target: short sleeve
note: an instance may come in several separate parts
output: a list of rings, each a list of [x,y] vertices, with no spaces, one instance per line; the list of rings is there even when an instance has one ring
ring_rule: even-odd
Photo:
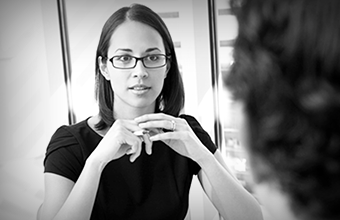
[[[199,139],[208,150],[213,154],[216,152],[217,148],[215,144],[212,141],[209,135],[202,127],[198,121],[193,117],[189,115],[180,115],[180,117],[186,120],[192,129]],[[197,175],[200,169],[201,169],[199,165],[195,162],[194,163],[192,169],[193,169],[193,173]]]
[[[62,126],[54,133],[47,148],[44,161],[44,173],[52,173],[60,175],[69,179],[76,182],[81,172],[84,165],[83,154],[80,147],[79,143],[75,137],[72,133],[68,131],[66,126]]]

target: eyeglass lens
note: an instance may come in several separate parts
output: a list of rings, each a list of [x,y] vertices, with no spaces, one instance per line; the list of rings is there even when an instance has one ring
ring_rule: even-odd
[[[153,55],[149,55],[144,57],[139,58],[127,55],[117,56],[112,57],[110,60],[115,68],[119,68],[123,69],[134,68],[136,65],[138,60],[141,60],[143,64],[146,68],[158,68],[164,66],[166,63],[166,56],[162,54],[157,54]]]

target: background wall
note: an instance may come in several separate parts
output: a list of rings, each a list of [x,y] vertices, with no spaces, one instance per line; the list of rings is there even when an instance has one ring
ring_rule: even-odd
[[[43,188],[43,161],[45,150],[51,136],[58,127],[63,124],[68,124],[66,94],[64,81],[56,0],[5,0],[0,2],[0,96],[2,129],[0,133],[1,142],[0,153],[0,220],[35,220],[36,212],[42,201],[44,193]],[[186,92],[186,101],[185,112],[198,118],[208,132],[213,136],[213,127],[211,86],[207,0],[176,0],[170,1],[162,0],[136,1],[144,3],[162,15],[169,28],[174,40],[184,80]],[[94,70],[94,61],[95,51],[101,29],[105,21],[112,12],[121,6],[129,4],[133,1],[121,0],[99,0],[95,1],[83,0],[70,0],[66,4],[70,42],[72,69],[72,92],[77,122],[97,111],[93,96]],[[206,197],[195,178],[192,188],[190,210],[192,219],[218,219],[218,214]]]
[[[4,220],[35,219],[35,213],[43,198],[43,158],[45,149],[51,135],[59,125],[67,123],[67,116],[66,97],[63,79],[59,34],[56,5],[56,1],[24,0],[5,0],[0,3],[0,79],[1,109],[0,120],[2,124],[0,135],[1,144],[0,153],[0,219]]]

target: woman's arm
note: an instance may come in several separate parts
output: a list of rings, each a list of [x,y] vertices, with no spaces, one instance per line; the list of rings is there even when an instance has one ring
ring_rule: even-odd
[[[195,161],[201,166],[201,170],[199,172],[198,177],[203,188],[209,198],[222,216],[226,220],[242,219],[243,220],[262,220],[263,218],[260,206],[256,199],[243,187],[225,163],[219,150],[216,150],[215,154],[213,155],[208,151]]]
[[[39,219],[48,220],[52,219],[69,220],[80,220],[89,219],[91,214],[98,186],[101,173],[103,166],[95,161],[90,159],[88,159],[81,174],[76,183],[62,176],[51,173],[44,173],[45,185],[45,195],[44,202],[41,208]]]

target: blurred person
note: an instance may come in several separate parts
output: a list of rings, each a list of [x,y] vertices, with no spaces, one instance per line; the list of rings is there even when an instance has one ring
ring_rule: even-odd
[[[234,98],[242,104],[243,110],[242,142],[248,153],[252,175],[255,182],[254,190],[260,201],[275,220],[331,220],[340,219],[340,77],[340,0],[244,0],[231,2],[232,9],[238,19],[239,29],[234,47],[233,64],[229,73],[224,79],[226,88],[232,92]]]
[[[61,126],[53,135],[47,148],[44,164],[45,194],[44,200],[39,212],[39,218],[44,220],[55,219],[82,219],[96,219],[101,220],[110,219],[158,219],[184,219],[188,213],[189,193],[193,176],[197,175],[204,190],[221,215],[226,219],[263,219],[259,204],[251,194],[247,192],[230,171],[224,162],[220,153],[207,133],[193,116],[180,114],[184,104],[184,89],[172,40],[169,31],[160,17],[146,6],[135,4],[129,7],[123,7],[112,14],[103,27],[97,50],[95,70],[96,76],[96,96],[99,107],[99,114],[70,126]]]

